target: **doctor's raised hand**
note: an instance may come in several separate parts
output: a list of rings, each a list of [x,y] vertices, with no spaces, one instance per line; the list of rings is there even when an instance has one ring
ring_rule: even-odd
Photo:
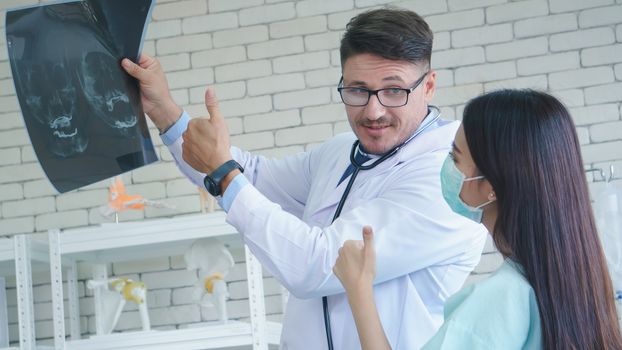
[[[227,125],[219,109],[217,100],[213,88],[208,88],[205,93],[205,103],[208,113],[208,117],[194,119],[190,121],[186,130],[183,135],[183,159],[192,167],[196,170],[202,173],[211,174],[217,168],[226,162],[232,159],[230,151],[230,140]],[[240,171],[233,171],[230,175],[237,175]]]
[[[142,53],[137,64],[126,58],[120,63],[127,73],[139,81],[141,94],[141,100],[143,105],[144,111],[149,117],[160,131],[163,132],[176,122],[183,111],[174,101],[169,91],[168,83],[166,77],[158,60]]]

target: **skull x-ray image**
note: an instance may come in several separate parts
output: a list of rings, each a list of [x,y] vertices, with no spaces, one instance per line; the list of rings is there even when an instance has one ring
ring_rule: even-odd
[[[102,52],[87,52],[84,56],[80,66],[80,83],[86,98],[93,107],[95,115],[110,127],[118,130],[120,133],[127,134],[137,123],[138,118],[134,113],[128,96],[123,85],[123,77],[117,69],[118,64],[114,57]]]
[[[41,129],[45,129],[48,139],[46,146],[47,151],[61,158],[66,158],[84,152],[89,144],[86,135],[84,122],[86,118],[77,117],[78,110],[77,105],[78,89],[74,85],[64,62],[42,65],[34,62],[21,68],[19,79],[20,85],[27,93],[24,99],[25,103],[22,108],[24,115],[32,116]]]
[[[8,11],[6,17],[6,35],[13,78],[25,123],[35,152],[47,176],[56,189],[62,193],[100,181],[158,160],[149,134],[140,99],[138,83],[121,69],[120,62],[125,56],[136,61],[139,55],[145,30],[155,0],[85,0],[51,4]]]

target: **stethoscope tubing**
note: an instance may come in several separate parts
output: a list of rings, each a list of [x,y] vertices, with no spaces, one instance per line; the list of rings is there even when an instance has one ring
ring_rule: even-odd
[[[335,221],[340,215],[348,195],[360,170],[371,170],[386,160],[394,155],[402,148],[417,136],[427,129],[431,125],[435,123],[439,118],[439,114],[437,114],[428,122],[417,130],[411,137],[401,144],[395,147],[382,155],[372,163],[367,165],[360,164],[355,158],[355,155],[360,144],[358,139],[353,143],[350,154],[350,163],[354,166],[354,170],[350,177],[336,210],[331,223]],[[334,350],[330,322],[330,316],[328,310],[327,298],[325,295],[322,299],[323,303],[324,319],[328,346],[329,350]]]

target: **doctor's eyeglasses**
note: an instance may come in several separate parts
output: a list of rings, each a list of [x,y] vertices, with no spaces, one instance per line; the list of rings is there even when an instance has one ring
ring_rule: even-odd
[[[350,106],[363,106],[367,105],[372,95],[376,95],[381,105],[388,107],[400,107],[406,105],[408,102],[408,95],[416,89],[422,82],[428,73],[427,71],[414,83],[412,87],[407,89],[403,88],[387,88],[375,90],[371,90],[360,87],[343,87],[343,77],[341,78],[337,89],[339,92],[343,103]]]

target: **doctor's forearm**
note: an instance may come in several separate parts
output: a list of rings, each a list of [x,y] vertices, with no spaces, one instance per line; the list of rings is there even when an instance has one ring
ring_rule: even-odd
[[[382,326],[374,299],[372,285],[368,287],[360,288],[353,290],[347,292],[348,299],[356,325],[362,349],[365,350],[390,350],[391,347],[387,339]]]

